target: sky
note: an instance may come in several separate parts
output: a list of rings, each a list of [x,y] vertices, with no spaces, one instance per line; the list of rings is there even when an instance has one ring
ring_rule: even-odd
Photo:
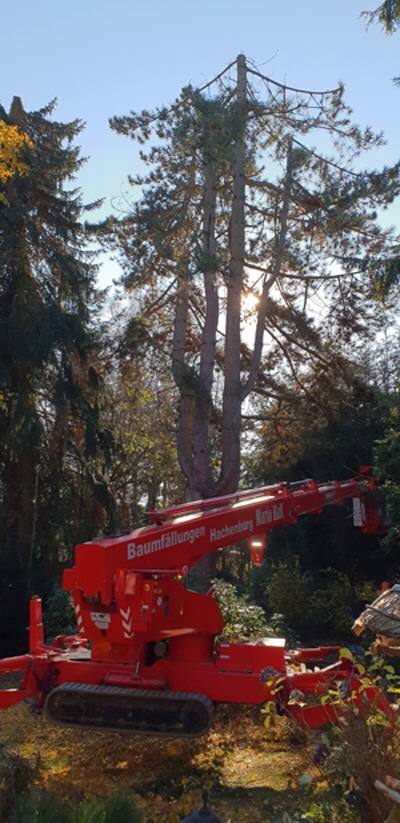
[[[400,32],[388,37],[379,25],[367,26],[360,12],[374,9],[380,0],[241,0],[67,0],[0,0],[1,39],[0,62],[0,103],[8,110],[14,95],[20,96],[27,111],[37,110],[56,97],[58,102],[52,117],[65,122],[79,118],[87,124],[79,139],[83,156],[89,158],[77,178],[85,203],[104,198],[103,208],[90,216],[101,218],[112,212],[121,192],[127,189],[127,175],[139,171],[138,149],[134,141],[110,131],[109,117],[170,104],[185,85],[203,86],[243,52],[263,73],[288,85],[319,90],[335,88],[339,80],[345,83],[345,99],[352,109],[355,123],[385,132],[387,144],[365,155],[364,167],[375,169],[400,159],[400,91],[391,80],[400,73]],[[117,276],[115,265],[106,260],[102,269],[102,284]],[[400,204],[396,204],[382,220],[400,224]]]

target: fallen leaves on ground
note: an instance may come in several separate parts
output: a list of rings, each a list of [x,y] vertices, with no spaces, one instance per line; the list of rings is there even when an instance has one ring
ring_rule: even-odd
[[[298,802],[298,780],[301,775],[313,773],[308,747],[293,744],[284,720],[280,733],[267,734],[259,710],[222,706],[218,708],[216,722],[206,736],[194,740],[172,739],[165,740],[112,733],[82,731],[50,725],[43,716],[32,714],[29,705],[21,704],[0,713],[0,743],[29,759],[36,768],[36,781],[66,799],[74,801],[93,796],[107,798],[118,786],[126,785],[136,793],[144,819],[169,821],[175,823],[202,805],[202,787],[207,786],[211,792],[210,806],[225,821],[252,821],[272,819]]]

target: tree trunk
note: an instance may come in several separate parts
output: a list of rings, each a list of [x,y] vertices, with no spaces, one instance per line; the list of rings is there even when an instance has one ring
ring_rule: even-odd
[[[254,387],[260,366],[263,344],[265,323],[267,312],[268,301],[271,289],[281,273],[286,240],[289,208],[291,195],[292,181],[292,139],[290,138],[288,144],[287,160],[283,200],[280,218],[280,224],[279,231],[276,238],[274,262],[270,275],[266,277],[264,283],[258,311],[253,353],[251,365],[246,383],[241,387],[241,396],[242,402],[250,394]]]
[[[189,305],[189,281],[185,272],[178,281],[172,354],[172,369],[174,380],[179,390],[180,396],[180,408],[177,444],[179,462],[183,472],[188,479],[190,488],[190,481],[193,476],[193,457],[192,452],[195,398],[194,385],[194,378],[186,365],[185,352]]]
[[[245,165],[246,154],[245,143],[246,113],[246,63],[244,55],[239,55],[237,61],[237,102],[238,122],[233,164],[233,193],[230,229],[230,257],[227,290],[225,353],[225,373],[221,445],[222,459],[222,466],[218,489],[218,494],[225,494],[236,490],[240,474],[240,436],[241,412],[240,350],[241,338],[240,332],[241,312],[241,299],[243,284],[245,252]]]
[[[215,220],[216,198],[216,175],[212,160],[208,160],[204,167],[203,241],[204,281],[206,307],[205,320],[202,335],[198,391],[196,397],[195,424],[193,442],[193,453],[194,457],[193,466],[192,491],[201,497],[210,497],[213,493],[213,482],[210,464],[209,437],[210,422],[212,410],[212,390],[214,375],[217,330],[219,315],[219,302],[215,271]]]

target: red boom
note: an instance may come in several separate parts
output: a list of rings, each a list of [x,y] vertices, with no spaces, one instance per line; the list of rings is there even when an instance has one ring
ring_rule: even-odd
[[[212,593],[202,595],[182,587],[181,578],[204,554],[247,538],[254,558],[260,563],[266,533],[275,527],[294,523],[301,514],[320,512],[326,505],[342,505],[346,499],[356,501],[357,524],[366,532],[378,533],[379,523],[373,480],[366,476],[354,480],[317,485],[312,479],[290,486],[285,483],[151,512],[150,525],[119,537],[97,540],[76,546],[74,568],[64,571],[63,588],[71,591],[78,624],[77,636],[57,638],[50,647],[44,644],[40,600],[32,598],[29,654],[0,661],[0,673],[22,671],[20,689],[0,691],[0,708],[6,708],[28,697],[34,697],[39,711],[44,707],[49,719],[66,724],[155,734],[198,735],[210,726],[213,702],[260,704],[275,698],[284,711],[290,702],[290,712],[299,722],[314,727],[332,719],[332,707],[325,704],[304,708],[291,699],[295,689],[307,695],[325,692],[335,682],[357,678],[348,660],[338,660],[338,649],[299,650],[286,655],[284,639],[266,638],[231,643],[215,639],[223,633],[223,619]],[[318,671],[310,670],[310,663],[322,663],[333,651],[337,662]]]

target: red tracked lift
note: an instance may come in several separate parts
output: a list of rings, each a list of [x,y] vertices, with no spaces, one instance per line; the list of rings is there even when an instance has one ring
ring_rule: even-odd
[[[339,659],[337,648],[302,649],[286,654],[284,639],[268,638],[230,642],[215,639],[223,634],[223,619],[212,593],[204,595],[183,588],[181,579],[205,554],[244,538],[248,540],[254,561],[261,563],[266,534],[270,529],[295,523],[301,514],[321,512],[325,506],[355,502],[355,523],[367,533],[378,534],[379,517],[374,480],[366,475],[353,480],[317,485],[312,479],[290,486],[284,483],[151,512],[150,525],[122,536],[92,541],[76,547],[74,568],[64,571],[63,588],[72,593],[78,626],[78,635],[57,638],[50,647],[44,644],[40,599],[31,600],[30,653],[0,661],[0,673],[22,672],[20,688],[0,690],[0,708],[6,708],[29,697],[35,698],[35,707],[53,721],[64,725],[164,736],[196,736],[204,733],[210,726],[215,701],[259,705],[269,700],[279,700],[279,710],[288,711],[299,723],[315,727],[333,719],[335,711],[328,703],[306,707],[292,698],[296,692],[306,696],[322,694],[339,681],[347,680],[354,694],[358,680],[349,659]],[[313,670],[313,664],[322,665],[334,654],[334,664]],[[375,699],[378,694],[372,686],[366,696]],[[379,698],[384,709],[388,708],[383,698]]]

